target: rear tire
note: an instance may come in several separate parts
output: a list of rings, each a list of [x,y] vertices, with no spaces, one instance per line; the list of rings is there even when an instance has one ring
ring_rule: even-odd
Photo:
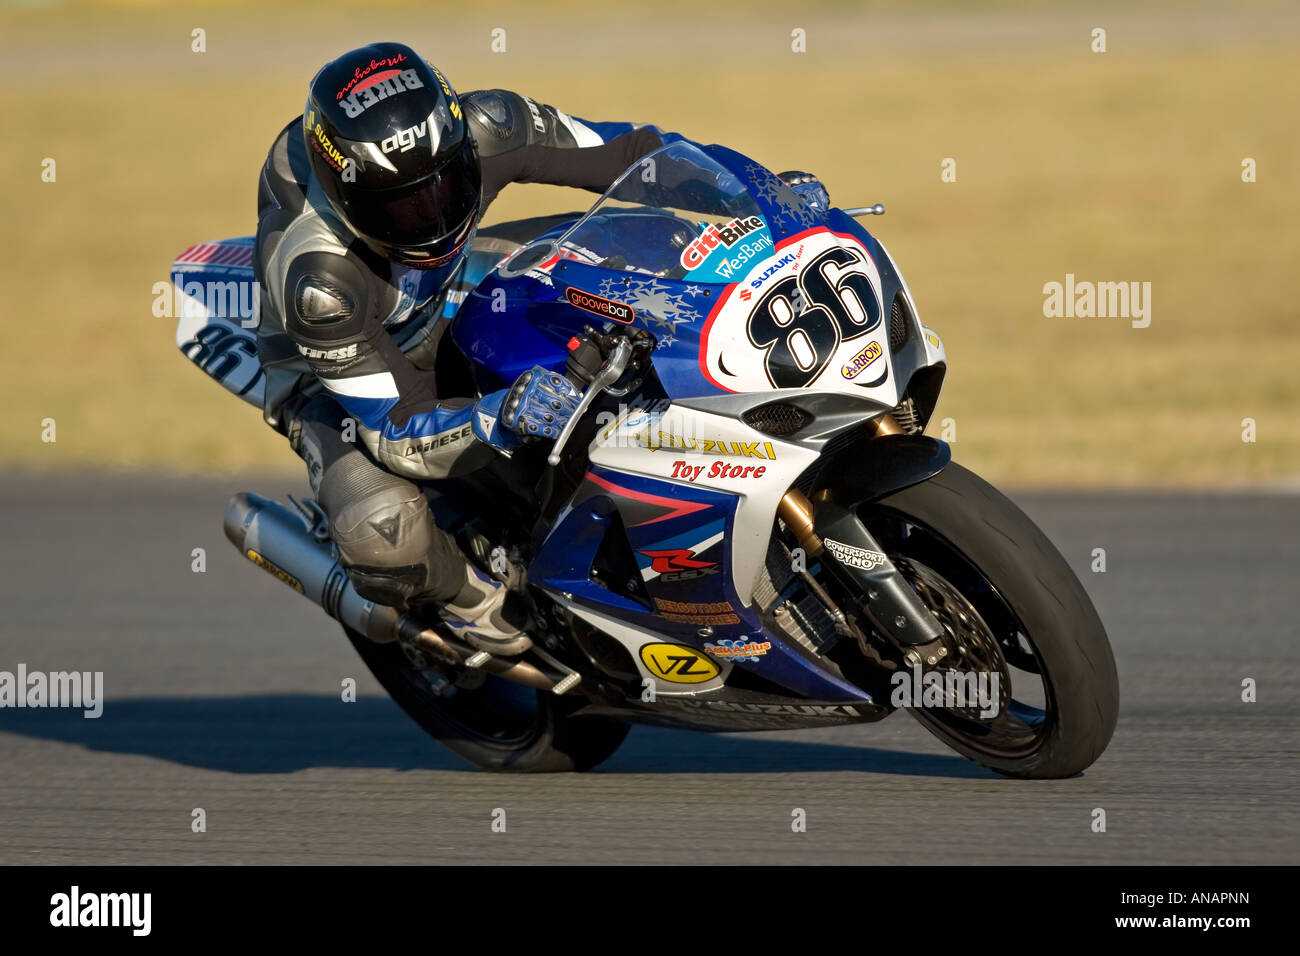
[[[1096,610],[1075,574],[1041,530],[1007,498],[973,473],[954,463],[928,480],[861,507],[859,512],[870,527],[899,517],[920,527],[931,556],[945,546],[969,564],[984,583],[962,589],[963,595],[992,618],[1016,619],[1033,650],[1048,704],[1036,741],[1022,752],[1000,751],[977,732],[963,732],[962,723],[940,709],[908,708],[918,720],[945,743],[973,761],[1008,776],[1022,778],[1060,778],[1075,775],[1091,765],[1105,749],[1116,727],[1119,701],[1118,679],[1112,651]],[[896,541],[891,545],[881,542],[886,551],[908,555],[908,544]]]
[[[488,675],[482,686],[471,690],[458,689],[454,697],[439,696],[397,642],[378,644],[346,626],[345,633],[376,679],[405,712],[431,736],[454,753],[482,769],[501,772],[532,773],[586,771],[602,763],[618,749],[630,729],[626,723],[597,717],[572,716],[572,710],[582,703]]]

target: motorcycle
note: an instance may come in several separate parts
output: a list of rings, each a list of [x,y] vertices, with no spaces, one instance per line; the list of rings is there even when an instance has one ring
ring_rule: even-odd
[[[1117,674],[1105,630],[1083,587],[1048,539],[1010,500],[952,460],[948,444],[925,435],[948,367],[941,338],[920,322],[912,294],[887,250],[856,219],[884,208],[821,209],[760,164],[728,149],[676,141],[630,167],[589,211],[481,228],[449,335],[472,378],[460,385],[470,397],[504,387],[536,364],[567,375],[583,393],[578,411],[552,444],[526,444],[469,477],[427,483],[432,513],[478,566],[530,597],[532,649],[517,658],[494,657],[465,645],[436,615],[374,605],[353,591],[316,502],[237,494],[226,507],[225,532],[241,553],[333,616],[382,686],[432,737],[479,767],[502,771],[586,771],[613,755],[634,723],[727,732],[870,723],[904,708],[953,750],[999,774],[1052,779],[1080,773],[1103,753],[1119,710]],[[260,408],[265,384],[251,330],[206,306],[183,314],[176,335],[181,351],[230,390]],[[251,237],[193,246],[173,266],[180,294],[194,282],[251,280]]]

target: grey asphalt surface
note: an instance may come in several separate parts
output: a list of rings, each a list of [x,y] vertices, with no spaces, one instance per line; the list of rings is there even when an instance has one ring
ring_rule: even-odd
[[[515,777],[478,773],[430,740],[384,696],[335,625],[316,609],[238,556],[220,531],[224,501],[235,490],[301,491],[292,478],[248,476],[205,479],[0,475],[0,670],[103,670],[106,707],[97,721],[66,710],[0,709],[0,863],[859,863],[1295,863],[1300,857],[1298,570],[1300,566],[1300,495],[1013,494],[1056,542],[1093,596],[1115,647],[1123,691],[1120,724],[1108,752],[1080,778],[1048,782],[1007,781],[950,753],[904,713],[867,727],[719,736],[636,727],[620,751],[596,772],[583,775]],[[361,695],[354,704],[340,701],[341,681],[355,677]],[[1107,573],[1090,572],[1092,548],[1106,548]],[[1241,703],[1241,681],[1258,681],[1258,703]],[[807,811],[807,833],[791,832],[792,809]],[[192,548],[206,548],[206,572],[192,572]],[[206,811],[207,832],[191,832],[192,810]],[[1094,807],[1106,810],[1106,833],[1091,831]],[[495,808],[506,810],[506,833],[490,829]]]

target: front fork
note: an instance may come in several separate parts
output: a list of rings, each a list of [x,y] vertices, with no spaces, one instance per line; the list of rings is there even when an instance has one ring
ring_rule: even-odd
[[[904,659],[909,665],[934,664],[947,654],[941,640],[944,633],[942,626],[920,599],[855,512],[837,503],[826,493],[819,493],[815,503],[797,489],[789,489],[778,506],[778,515],[795,536],[808,557],[821,557],[825,565],[851,592],[863,595],[858,604],[874,627],[903,651]],[[876,434],[902,434],[901,429],[890,414],[875,420]]]

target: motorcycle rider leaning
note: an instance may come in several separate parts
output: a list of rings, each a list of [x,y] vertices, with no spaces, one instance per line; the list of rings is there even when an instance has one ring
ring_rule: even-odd
[[[468,264],[476,254],[491,266],[514,247],[498,239],[474,241],[484,209],[508,182],[539,182],[604,192],[629,165],[664,142],[657,130],[629,123],[587,123],[510,91],[486,90],[457,95],[442,73],[405,45],[387,41],[351,51],[324,66],[312,80],[303,115],[279,133],[260,173],[254,264],[263,299],[257,351],[266,375],[265,420],[286,435],[303,461],[350,578],[359,595],[385,605],[439,604],[445,620],[475,647],[496,654],[518,654],[529,648],[523,599],[472,565],[449,534],[436,526],[417,481],[469,474],[526,438],[554,438],[575,409],[579,394],[563,376],[535,367],[510,387],[476,400],[439,397],[434,366],[446,321],[469,285]],[[345,440],[349,418],[361,443]]]

